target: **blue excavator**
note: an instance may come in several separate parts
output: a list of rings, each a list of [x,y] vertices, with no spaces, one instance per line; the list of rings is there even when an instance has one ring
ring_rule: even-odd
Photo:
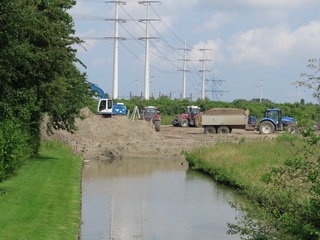
[[[98,109],[97,109],[99,114],[100,114],[104,117],[111,117],[116,114],[124,115],[127,113],[126,106],[122,103],[114,103],[112,99],[108,98],[107,97],[103,90],[97,85],[92,83],[90,83],[91,87],[91,90],[96,92],[98,95],[97,97],[99,98]]]

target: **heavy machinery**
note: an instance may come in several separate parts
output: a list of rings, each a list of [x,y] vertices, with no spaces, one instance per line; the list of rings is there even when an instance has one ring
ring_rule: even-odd
[[[188,106],[186,109],[185,113],[178,115],[172,120],[172,125],[176,127],[189,127],[187,126],[193,127],[197,127],[199,126],[198,121],[198,117],[200,114],[200,107],[196,106]]]
[[[100,99],[98,105],[98,113],[102,115],[104,117],[109,118],[107,117],[112,117],[112,115],[125,115],[127,111],[126,110],[126,106],[122,103],[114,103],[112,99]]]
[[[272,133],[276,131],[282,131],[286,129],[289,133],[293,133],[296,132],[297,126],[297,122],[294,118],[290,117],[283,117],[282,115],[282,111],[279,109],[266,109],[264,114],[264,118],[261,119],[258,127],[261,134],[268,134]]]
[[[99,114],[100,114],[104,117],[111,117],[116,114],[124,115],[127,113],[126,108],[126,106],[122,103],[114,103],[112,99],[108,99],[105,93],[104,92],[98,85],[90,83],[91,87],[92,90],[98,93],[99,97],[98,108],[97,110]]]
[[[198,122],[204,129],[204,133],[208,133],[215,134],[213,133],[227,134],[232,132],[232,129],[236,129],[255,130],[256,128],[255,122],[256,118],[251,116],[249,124],[249,110],[245,110],[236,108],[212,108],[201,114],[198,118]]]
[[[97,93],[99,96],[96,96],[100,98],[106,99],[107,97],[103,90],[97,85],[92,83],[90,83],[91,87],[91,90]]]
[[[157,131],[160,131],[161,119],[161,112],[159,108],[152,106],[146,106],[142,108],[141,111],[140,119],[145,120],[154,124],[156,132]]]

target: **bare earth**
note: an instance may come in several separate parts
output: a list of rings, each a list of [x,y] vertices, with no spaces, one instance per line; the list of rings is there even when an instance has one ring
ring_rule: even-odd
[[[57,131],[52,135],[48,135],[43,128],[42,137],[45,141],[55,139],[71,145],[75,152],[86,160],[101,159],[99,160],[110,159],[134,159],[138,158],[163,159],[179,159],[184,160],[184,156],[180,154],[184,150],[191,150],[199,146],[212,145],[219,141],[240,141],[244,136],[248,142],[260,139],[265,139],[274,138],[278,134],[262,135],[255,131],[247,131],[234,129],[231,134],[204,134],[202,128],[184,128],[162,125],[160,132],[156,132],[151,124],[143,120],[132,120],[125,116],[117,116],[110,118],[102,118],[101,116],[92,114],[87,108],[81,112],[86,116],[86,120],[77,119],[77,125],[79,129],[75,134],[71,134],[65,131]]]

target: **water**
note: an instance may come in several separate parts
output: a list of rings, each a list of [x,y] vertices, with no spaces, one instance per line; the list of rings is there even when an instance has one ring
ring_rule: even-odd
[[[215,239],[220,240],[240,239],[239,236],[226,235],[227,222],[235,222],[236,211],[227,203],[233,199],[233,193],[228,189],[215,184],[210,178],[200,173],[190,170],[179,162],[171,160],[120,160],[112,162],[98,161],[91,161],[89,167],[84,167],[82,187],[82,217],[81,240],[105,240],[109,239],[120,240],[154,240],[211,240]]]

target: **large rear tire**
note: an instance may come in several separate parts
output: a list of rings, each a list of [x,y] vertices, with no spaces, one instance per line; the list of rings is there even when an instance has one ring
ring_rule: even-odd
[[[188,120],[186,119],[182,119],[180,122],[180,126],[183,127],[188,127]]]
[[[217,133],[220,134],[229,134],[230,133],[230,129],[226,126],[221,126],[217,129]]]
[[[154,121],[155,129],[157,132],[160,131],[160,121]]]
[[[274,132],[275,131],[275,127],[273,123],[269,122],[265,121],[267,122],[262,122],[259,127],[259,130],[261,134],[270,134]]]
[[[204,133],[207,134],[215,134],[217,132],[215,128],[216,127],[210,126],[208,126],[204,128]]]

